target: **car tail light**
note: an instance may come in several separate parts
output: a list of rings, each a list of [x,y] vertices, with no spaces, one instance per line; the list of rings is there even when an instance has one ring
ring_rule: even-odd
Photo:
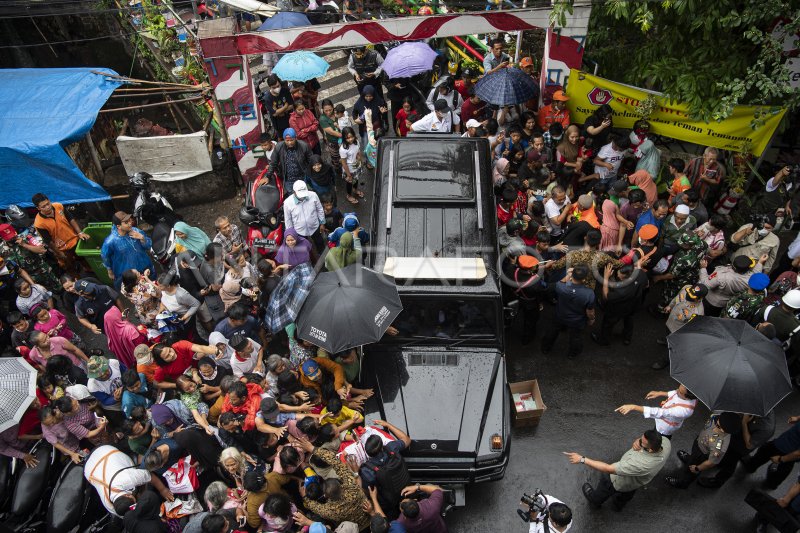
[[[491,447],[492,451],[501,451],[503,448],[503,437],[499,434],[494,434],[491,438]]]

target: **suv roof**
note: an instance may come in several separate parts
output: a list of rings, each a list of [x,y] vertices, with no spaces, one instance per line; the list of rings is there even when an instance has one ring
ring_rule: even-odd
[[[451,259],[446,268],[438,269],[439,258],[462,258],[467,266],[476,264],[475,258],[482,258],[485,269],[493,275],[475,276],[444,275],[449,279],[397,280],[398,291],[403,292],[454,292],[498,295],[500,290],[495,272],[498,258],[496,214],[493,202],[488,140],[434,135],[415,135],[407,138],[384,138],[379,141],[375,185],[378,201],[374,202],[371,225],[373,247],[370,253],[370,263],[377,271],[383,271],[387,257],[410,258],[431,258],[425,271],[437,270],[441,272],[456,272],[455,263]]]

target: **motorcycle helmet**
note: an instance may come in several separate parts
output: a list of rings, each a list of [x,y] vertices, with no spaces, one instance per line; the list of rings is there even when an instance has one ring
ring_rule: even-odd
[[[251,207],[243,206],[239,212],[239,218],[242,223],[246,225],[250,225],[255,223],[258,219],[258,209]]]
[[[152,175],[146,172],[138,172],[129,177],[129,184],[133,189],[138,190],[143,190],[147,189],[149,185],[149,181],[152,179]]]
[[[27,212],[18,206],[11,203],[5,210],[5,218],[13,227],[17,229],[30,227],[32,223],[31,219]]]

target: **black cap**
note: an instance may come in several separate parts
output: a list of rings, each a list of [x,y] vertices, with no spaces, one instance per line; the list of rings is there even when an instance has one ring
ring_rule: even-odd
[[[260,405],[260,410],[262,417],[266,420],[273,418],[279,414],[279,408],[275,398],[267,397],[262,399]]]
[[[229,345],[235,350],[242,350],[247,346],[248,342],[248,338],[244,335],[240,333],[235,333],[229,341]]]
[[[729,412],[723,412],[718,417],[718,425],[723,431],[729,434],[738,434],[741,430],[742,415],[737,413]]]
[[[434,109],[437,111],[445,111],[450,109],[450,108],[446,100],[442,99],[438,99],[434,104]]]

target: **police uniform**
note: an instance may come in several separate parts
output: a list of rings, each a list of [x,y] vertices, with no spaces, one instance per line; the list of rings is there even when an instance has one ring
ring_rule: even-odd
[[[382,72],[383,57],[374,50],[367,49],[365,53],[361,58],[357,57],[354,52],[350,54],[347,67],[350,73],[355,77],[356,72],[361,77],[361,81],[356,82],[360,94],[364,86],[369,85],[373,86],[377,95],[382,97],[382,89],[380,81],[380,75]],[[366,75],[378,71],[375,77],[370,78]]]
[[[699,272],[699,282],[707,286],[709,292],[706,297],[706,303],[711,305],[706,305],[706,314],[713,316],[714,312],[709,312],[709,310],[724,308],[729,300],[735,295],[748,288],[748,281],[751,275],[762,270],[762,265],[758,262],[752,270],[741,273],[736,271],[730,266],[722,266],[717,268],[713,273],[709,275],[706,268],[701,268]]]
[[[692,451],[682,470],[675,477],[675,483],[669,483],[678,488],[687,488],[699,474],[688,470],[691,465],[699,465],[707,460],[715,464],[719,464],[722,460],[730,444],[731,435],[721,430],[716,423],[717,417],[712,415],[707,422],[704,428],[697,437],[693,444]]]

